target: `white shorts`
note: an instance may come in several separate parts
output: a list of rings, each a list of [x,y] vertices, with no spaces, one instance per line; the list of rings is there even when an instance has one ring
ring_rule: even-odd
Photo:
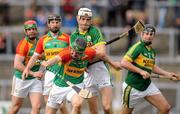
[[[47,70],[44,77],[44,84],[43,95],[49,95],[50,92],[53,84],[53,82],[55,75],[54,73],[48,70]]]
[[[33,93],[42,93],[43,87],[43,82],[40,80],[39,80],[36,78],[29,80],[24,80],[20,79],[15,76],[13,76],[12,90],[11,94],[14,96],[18,97],[23,98],[27,97],[28,94]]]
[[[75,90],[70,87],[60,87],[54,84],[53,84],[52,88],[50,92],[47,104],[47,106],[57,109],[58,109],[60,105],[63,101],[67,99],[67,100],[71,102],[71,100],[73,96],[73,95],[77,94]],[[82,88],[84,87],[84,84],[82,83],[76,85],[79,87]]]
[[[88,88],[91,92],[96,93],[98,92],[98,90],[104,87],[108,86],[112,86],[111,78],[110,75],[109,71],[105,65],[104,62],[100,62],[96,63],[88,67],[88,71],[87,71],[88,73],[85,72],[84,74],[84,78],[85,77],[83,82],[85,83],[86,88]]]
[[[123,98],[122,102],[123,100],[122,104],[127,106],[129,108],[134,108],[136,105],[141,103],[144,99],[144,97],[149,96],[155,95],[157,94],[161,94],[160,90],[156,87],[154,83],[152,81],[148,88],[144,91],[140,91],[136,89],[131,87],[132,86],[128,86],[124,81],[123,86],[123,93],[122,100]]]

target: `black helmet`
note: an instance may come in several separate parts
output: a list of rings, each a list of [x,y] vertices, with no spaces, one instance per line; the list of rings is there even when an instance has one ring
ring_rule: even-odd
[[[155,27],[149,24],[146,24],[144,29],[143,32],[154,32],[155,33],[156,32]]]
[[[52,14],[48,16],[48,23],[53,20],[57,20],[61,22],[62,20],[61,16],[54,14]]]
[[[87,43],[84,39],[80,38],[76,38],[74,42],[71,42],[71,48],[76,49],[74,50],[79,51],[83,52],[85,49],[87,45]]]

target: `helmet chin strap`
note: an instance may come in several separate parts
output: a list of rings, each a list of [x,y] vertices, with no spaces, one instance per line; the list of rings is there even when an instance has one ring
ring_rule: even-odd
[[[148,46],[152,44],[152,42],[150,41],[143,41],[147,47]]]

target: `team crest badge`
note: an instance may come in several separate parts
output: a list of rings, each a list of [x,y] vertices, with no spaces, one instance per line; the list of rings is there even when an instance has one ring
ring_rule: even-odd
[[[89,34],[87,37],[87,41],[90,42],[91,42],[91,36]]]

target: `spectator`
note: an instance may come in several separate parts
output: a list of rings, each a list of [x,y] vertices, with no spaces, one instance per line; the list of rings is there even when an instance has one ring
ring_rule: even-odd
[[[167,7],[166,6],[162,6],[160,7],[159,8],[159,12],[158,23],[157,27],[162,28],[165,26],[165,21],[164,17],[166,16],[167,12]],[[160,2],[164,2],[168,0],[166,0],[157,0]]]
[[[3,33],[0,33],[0,54],[5,53],[6,53],[6,41],[5,37]]]
[[[126,13],[126,23],[125,27],[127,30],[134,26],[134,25],[136,22],[136,21],[133,15],[133,11],[132,10],[128,10]],[[136,34],[135,36],[134,36],[129,37],[128,35],[128,44],[126,48],[126,50],[130,49],[128,48],[131,47],[135,40]]]
[[[176,36],[177,44],[177,53],[179,56],[180,58],[180,32],[179,34],[180,26],[180,7],[176,7],[174,8],[175,16],[175,27],[178,31]]]
[[[76,18],[74,17],[72,12],[65,12],[64,19],[63,17],[62,25],[65,27],[75,27],[77,24]]]
[[[0,13],[0,25],[5,25],[9,24],[9,14],[8,16],[9,12],[9,6],[6,2],[0,1],[0,10],[1,8]]]
[[[46,13],[44,9],[39,9],[36,14],[35,20],[36,20],[38,27],[40,27],[44,28],[46,25],[46,21],[47,17]]]

